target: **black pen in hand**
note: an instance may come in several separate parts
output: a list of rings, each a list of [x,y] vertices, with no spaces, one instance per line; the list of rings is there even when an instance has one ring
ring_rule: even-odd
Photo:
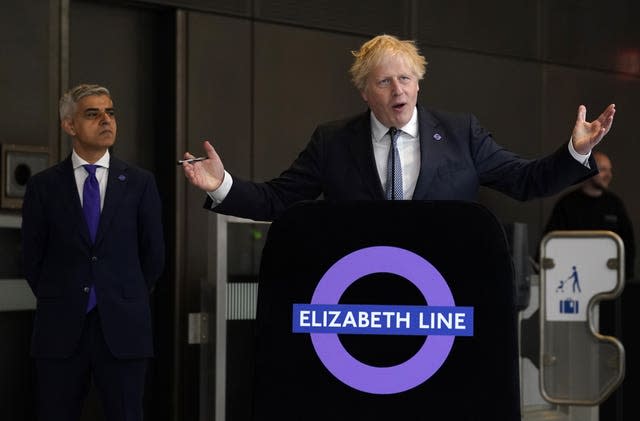
[[[192,158],[183,160],[179,160],[177,161],[177,165],[181,165],[186,162],[187,163],[192,163],[200,161],[206,160],[209,158],[207,157],[195,157],[197,158]]]

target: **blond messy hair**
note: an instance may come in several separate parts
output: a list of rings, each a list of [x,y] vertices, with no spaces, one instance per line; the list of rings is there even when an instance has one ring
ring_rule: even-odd
[[[386,58],[390,56],[400,56],[404,58],[414,74],[420,80],[423,78],[426,70],[427,61],[420,53],[413,40],[400,40],[393,36],[384,34],[375,37],[363,44],[358,51],[351,52],[355,59],[349,71],[351,75],[353,83],[359,91],[363,91],[366,85],[367,79],[373,68],[378,65]]]

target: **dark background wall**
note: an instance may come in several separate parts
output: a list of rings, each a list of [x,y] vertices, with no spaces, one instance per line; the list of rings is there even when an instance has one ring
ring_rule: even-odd
[[[198,348],[186,342],[186,314],[201,311],[200,282],[207,277],[207,229],[211,217],[201,209],[203,194],[188,186],[173,161],[185,150],[201,152],[201,140],[210,139],[215,144],[228,170],[235,175],[260,180],[278,175],[299,152],[318,123],[365,110],[363,102],[349,81],[350,52],[375,33],[389,33],[416,40],[429,62],[427,74],[421,85],[420,101],[430,107],[474,113],[500,143],[528,158],[548,153],[569,140],[578,105],[587,105],[587,119],[593,119],[611,102],[618,106],[613,129],[599,148],[612,156],[615,174],[612,189],[623,198],[640,237],[640,198],[636,193],[636,157],[640,152],[636,122],[640,89],[640,3],[630,0],[612,0],[605,5],[596,0],[494,0],[488,1],[458,0],[346,1],[334,0],[161,0],[151,1],[7,0],[0,7],[0,143],[47,146],[54,161],[68,155],[69,144],[58,128],[57,99],[65,89],[80,82],[98,82],[111,88],[118,112],[119,134],[114,153],[155,172],[163,197],[169,265],[155,297],[158,358],[150,376],[150,405],[154,419],[198,419]],[[531,248],[535,248],[556,197],[522,203],[483,188],[479,199],[504,222],[527,222]],[[30,312],[0,313],[0,366],[28,345]],[[27,402],[8,400],[0,393],[0,409],[11,404],[17,419],[27,419]],[[3,383],[29,387],[29,377]],[[9,367],[2,379],[12,379],[16,372]],[[16,345],[4,346],[9,336]]]

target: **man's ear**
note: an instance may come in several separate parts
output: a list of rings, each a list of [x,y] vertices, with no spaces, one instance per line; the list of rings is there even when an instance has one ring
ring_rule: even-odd
[[[366,103],[368,103],[368,97],[364,89],[360,91],[361,96]]]
[[[62,129],[70,136],[73,137],[76,135],[76,131],[74,127],[72,119],[68,118],[66,118],[62,120],[61,125]]]

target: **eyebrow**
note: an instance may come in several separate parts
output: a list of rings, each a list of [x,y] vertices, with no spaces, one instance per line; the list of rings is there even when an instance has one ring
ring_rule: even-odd
[[[87,108],[82,112],[96,111],[100,111],[100,109],[95,107],[91,107],[93,108]],[[115,109],[114,107],[108,107],[103,110],[107,111],[111,111]]]

